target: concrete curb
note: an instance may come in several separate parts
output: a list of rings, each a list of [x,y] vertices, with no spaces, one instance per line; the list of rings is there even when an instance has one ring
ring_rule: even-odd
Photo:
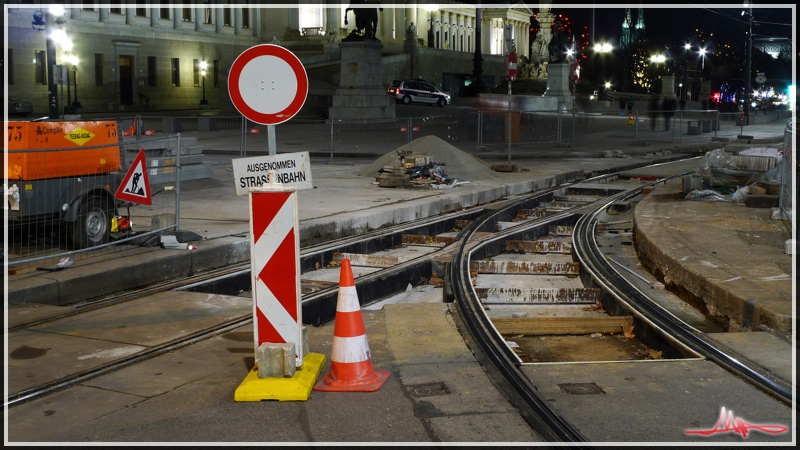
[[[673,237],[666,229],[666,224],[661,220],[653,220],[646,217],[660,217],[656,209],[658,202],[652,196],[648,196],[640,202],[635,211],[634,234],[637,254],[642,264],[646,268],[670,290],[689,303],[707,311],[710,316],[722,322],[726,331],[743,331],[747,329],[756,329],[764,326],[789,336],[792,331],[792,316],[780,311],[786,307],[786,300],[777,300],[762,296],[745,296],[758,287],[749,279],[728,279],[729,272],[696,261],[686,262],[686,256],[678,253],[686,245]]]

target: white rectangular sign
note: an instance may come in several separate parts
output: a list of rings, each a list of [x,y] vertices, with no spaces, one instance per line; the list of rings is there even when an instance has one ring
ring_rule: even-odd
[[[297,189],[308,189],[313,188],[311,176],[310,159],[308,152],[294,153],[236,159],[232,159],[232,164],[237,195],[247,195],[250,187],[257,187],[268,184],[268,173],[274,170],[276,174],[276,181],[287,187],[293,187]]]

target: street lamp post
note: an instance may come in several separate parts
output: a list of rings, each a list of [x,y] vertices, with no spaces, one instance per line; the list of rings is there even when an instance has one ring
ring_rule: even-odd
[[[704,61],[705,55],[707,52],[707,51],[706,47],[704,47],[699,50],[699,54],[701,55],[701,70],[704,70]]]
[[[203,60],[200,64],[202,81],[203,97],[201,101],[200,100],[200,105],[207,105],[210,103],[206,100],[205,95],[205,84],[206,72],[207,64],[205,60]]]
[[[610,83],[606,79],[606,55],[611,52],[613,48],[610,43],[599,43],[595,44],[594,49],[595,53],[599,53],[601,55],[602,63],[602,76],[605,83],[607,90],[610,86]]]

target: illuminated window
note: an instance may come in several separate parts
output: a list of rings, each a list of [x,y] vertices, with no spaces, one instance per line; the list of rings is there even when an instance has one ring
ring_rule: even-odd
[[[7,84],[14,84],[13,55],[13,49],[8,49],[8,73]],[[0,66],[5,66],[5,61],[1,61]],[[0,67],[0,70],[2,70],[2,67]]]
[[[95,86],[104,86],[104,59],[105,59],[103,54],[95,53]]]
[[[156,58],[155,56],[148,56],[147,59],[148,81],[148,85],[153,87],[157,86]]]
[[[200,86],[200,62],[198,59],[194,59],[193,62],[193,76],[194,86]]]
[[[179,58],[171,58],[171,84],[174,86],[180,86],[180,75],[179,71],[180,67],[179,62]]]
[[[212,24],[213,12],[212,8],[204,8],[204,23],[207,24]]]
[[[45,51],[34,51],[34,57],[33,61],[34,65],[34,82],[37,84],[47,84],[45,60]]]

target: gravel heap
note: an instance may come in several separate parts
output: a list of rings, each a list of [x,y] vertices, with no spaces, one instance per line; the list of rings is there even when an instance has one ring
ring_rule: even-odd
[[[410,151],[417,155],[429,155],[431,162],[445,163],[448,176],[452,178],[458,178],[463,181],[494,181],[500,178],[498,174],[490,169],[489,165],[481,160],[451,145],[436,136],[424,136],[382,156],[369,165],[365,166],[356,173],[362,176],[378,176],[380,168],[393,165],[397,159],[397,150]]]

